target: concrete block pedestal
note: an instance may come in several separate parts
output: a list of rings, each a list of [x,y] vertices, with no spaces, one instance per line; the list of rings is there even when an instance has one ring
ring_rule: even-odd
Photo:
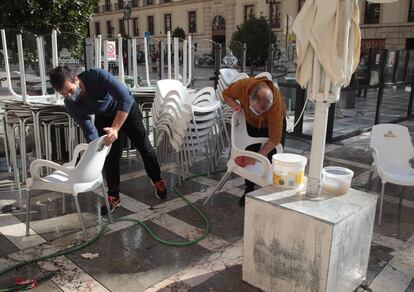
[[[270,185],[247,195],[245,209],[243,259],[242,277],[244,281],[265,291],[290,292],[296,291],[329,292],[348,292],[353,291],[365,280],[367,269],[374,221],[377,196],[352,189],[344,196],[331,196],[327,195],[314,199],[307,198],[304,193],[293,190],[282,191]]]

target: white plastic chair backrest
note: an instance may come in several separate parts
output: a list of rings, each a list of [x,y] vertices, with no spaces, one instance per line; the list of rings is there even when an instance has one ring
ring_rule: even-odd
[[[247,130],[245,115],[243,111],[238,112],[234,112],[232,116],[232,129],[231,134],[232,148],[244,150],[248,146],[254,144],[267,142],[268,138],[264,138],[252,137],[248,135]]]
[[[230,84],[235,77],[239,74],[240,74],[237,70],[229,68],[224,68],[219,70],[220,77],[226,84]]]
[[[101,174],[104,165],[105,159],[110,150],[111,146],[105,146],[103,142],[105,135],[98,138],[91,142],[83,154],[80,160],[72,172],[71,181],[77,183],[88,182],[96,180]]]
[[[237,81],[248,78],[250,77],[245,73],[240,73],[229,83],[231,84]]]
[[[163,79],[165,80],[161,80],[157,81],[157,86],[162,98],[164,98],[169,92],[173,90],[177,92],[177,93],[184,102],[186,100],[191,97],[187,90],[181,82],[177,80],[167,79]]]
[[[377,166],[384,167],[397,167],[406,166],[409,164],[409,160],[414,157],[414,151],[409,132],[407,127],[395,124],[381,124],[373,126],[372,131],[370,147],[374,150],[374,156]]]
[[[260,72],[262,73],[258,73],[257,76],[256,74],[254,78],[260,78],[264,77],[268,79],[268,80],[272,80],[272,75],[268,72]]]
[[[189,102],[193,105],[197,105],[201,106],[213,102],[218,101],[218,99],[215,93],[215,91],[213,87],[205,87],[191,95],[191,102]]]

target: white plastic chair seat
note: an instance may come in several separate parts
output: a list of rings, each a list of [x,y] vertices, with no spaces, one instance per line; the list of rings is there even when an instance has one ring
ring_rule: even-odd
[[[87,238],[85,227],[83,221],[78,199],[78,193],[93,191],[101,186],[106,206],[109,210],[109,205],[107,199],[107,194],[103,183],[102,170],[106,157],[111,147],[103,145],[103,140],[105,136],[96,139],[89,144],[81,144],[75,147],[73,160],[68,163],[60,165],[51,161],[41,159],[37,159],[32,162],[30,166],[31,178],[27,178],[27,186],[26,223],[26,235],[29,235],[30,225],[30,191],[35,189],[42,190],[47,190],[71,194],[74,198],[80,221],[85,239]],[[43,167],[51,168],[56,171],[42,178],[40,174]],[[83,150],[84,152],[77,164],[78,156]],[[113,222],[109,211],[109,218],[111,223]]]
[[[413,186],[414,186],[414,169],[407,165],[407,166],[399,168],[394,167],[390,167],[386,169],[380,169],[378,170],[379,174],[383,181],[393,183],[398,185]]]
[[[256,184],[257,184],[262,187],[264,187],[272,184],[273,177],[272,175],[272,171],[268,171],[262,163],[258,162],[257,162],[253,165],[249,165],[243,168],[238,166],[239,167],[234,167],[232,172],[242,177],[248,178],[249,177],[251,173],[258,174],[261,178],[256,180]],[[270,162],[269,165],[271,167]],[[266,167],[268,166],[267,164]]]
[[[95,190],[103,183],[102,177],[99,178],[91,182],[81,183],[77,183],[71,179],[70,175],[61,171],[56,171],[51,174],[44,177],[40,180],[34,180],[31,178],[27,178],[27,187],[32,190],[39,189],[45,189],[45,184],[48,185],[47,189],[51,191],[66,193],[81,192],[87,192]]]

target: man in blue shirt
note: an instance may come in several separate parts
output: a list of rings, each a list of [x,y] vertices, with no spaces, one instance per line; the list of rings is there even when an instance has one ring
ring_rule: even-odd
[[[147,134],[142,122],[142,115],[133,97],[126,86],[124,85],[108,72],[102,69],[90,69],[77,75],[66,66],[59,66],[49,71],[50,81],[55,90],[65,97],[65,105],[68,112],[79,125],[83,131],[85,138],[88,143],[103,135],[107,135],[104,141],[106,145],[113,144],[106,159],[104,167],[108,189],[108,200],[112,211],[120,205],[119,191],[120,179],[119,163],[122,152],[122,139],[118,139],[118,135],[126,134],[141,155],[143,160],[145,169],[154,186],[156,196],[161,199],[166,199],[167,193],[164,183],[160,176],[161,171],[153,148],[149,141]],[[101,206],[101,213],[105,215],[108,211],[105,206]],[[95,115],[95,122],[92,121],[92,115]]]

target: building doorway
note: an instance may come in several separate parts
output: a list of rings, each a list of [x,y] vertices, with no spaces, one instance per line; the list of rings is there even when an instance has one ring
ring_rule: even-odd
[[[220,43],[222,47],[222,56],[224,56],[226,48],[226,43],[225,24],[225,20],[223,16],[219,15],[218,15],[213,18],[212,25],[212,40],[217,43]]]
[[[414,38],[407,38],[406,40],[406,44],[405,49],[408,50],[414,50]]]

